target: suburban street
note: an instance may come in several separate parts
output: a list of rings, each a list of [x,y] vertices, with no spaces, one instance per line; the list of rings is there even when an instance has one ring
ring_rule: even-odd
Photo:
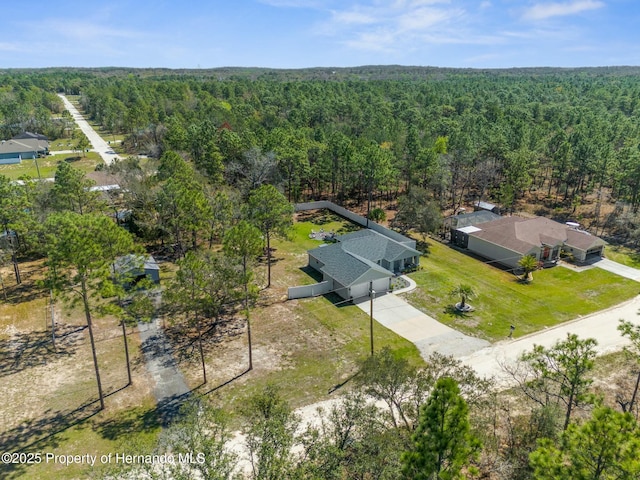
[[[115,159],[120,159],[120,157],[114,152],[112,148],[91,126],[84,118],[73,104],[68,100],[64,94],[58,94],[64,103],[66,109],[70,112],[72,117],[81,130],[86,136],[93,146],[92,150],[98,153],[101,157],[106,165],[110,165]]]
[[[640,306],[640,296],[636,296],[631,300],[606,310],[595,313],[536,333],[512,340],[506,339],[479,350],[471,354],[460,358],[462,362],[475,369],[480,375],[489,376],[495,376],[499,383],[506,385],[510,381],[505,375],[501,365],[506,364],[514,364],[517,360],[521,353],[532,349],[535,344],[546,347],[550,347],[558,341],[566,338],[569,333],[575,334],[582,338],[595,338],[598,343],[596,349],[600,355],[620,350],[628,343],[627,339],[621,336],[617,329],[620,318],[640,326],[640,317],[638,313]]]

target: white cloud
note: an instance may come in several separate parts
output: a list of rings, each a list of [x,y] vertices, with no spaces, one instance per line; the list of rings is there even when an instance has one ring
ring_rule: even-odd
[[[16,43],[4,42],[0,42],[0,51],[11,52],[11,51],[15,52],[20,51],[23,49]]]
[[[578,41],[582,36],[581,31],[570,25],[564,25],[562,29],[552,28],[524,28],[509,23],[510,12],[497,9],[497,2],[492,0],[343,0],[339,7],[335,2],[325,21],[316,26],[314,32],[331,38],[336,43],[361,52],[389,53],[395,58],[405,58],[412,52],[437,52],[439,46],[456,45],[474,52],[469,58],[477,58],[480,62],[483,54],[494,54],[492,47],[517,50],[532,42],[556,42],[560,44]],[[537,20],[578,13],[603,7],[603,0],[534,0],[543,3],[531,4],[526,11],[526,18]]]
[[[461,10],[449,10],[429,8],[420,8],[402,15],[398,17],[397,22],[399,28],[403,31],[418,31],[430,29],[439,25],[443,25],[448,23],[456,17],[460,17],[465,13]]]
[[[396,38],[394,34],[388,31],[375,31],[361,34],[355,38],[349,39],[343,42],[347,46],[359,50],[377,52],[390,53],[394,51],[392,47],[396,42]]]
[[[426,47],[430,44],[439,44],[443,42],[462,41],[465,23],[470,19],[464,8],[450,5],[450,0],[357,0],[345,4],[339,8],[332,9],[329,20],[316,27],[315,33],[334,37],[337,42],[354,49],[378,52],[383,51],[401,52],[410,49]]]
[[[360,11],[359,9],[348,11],[332,11],[333,20],[338,23],[343,24],[351,25],[358,24],[370,24],[379,23],[379,19],[370,13],[364,11]]]
[[[573,0],[575,1],[560,3],[538,3],[525,10],[523,17],[524,19],[536,21],[559,16],[564,16],[577,14],[585,11],[598,9],[605,6],[604,2],[597,0]]]
[[[91,41],[108,38],[114,39],[115,38],[129,39],[136,38],[143,36],[139,31],[114,28],[107,25],[107,21],[101,23],[93,20],[79,18],[73,19],[59,19],[51,18],[42,20],[39,24],[44,30],[50,33],[54,33],[60,38],[65,38],[72,39],[76,41]]]

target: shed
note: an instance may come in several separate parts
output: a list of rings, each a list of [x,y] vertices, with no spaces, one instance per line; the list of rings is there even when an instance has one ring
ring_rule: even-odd
[[[477,211],[488,211],[496,214],[500,214],[500,209],[497,205],[487,202],[481,201],[479,201],[474,204],[474,210]]]
[[[133,286],[146,277],[156,284],[160,284],[160,269],[158,263],[151,255],[147,256],[133,254],[129,254],[118,258],[114,263],[113,267],[117,276],[125,279],[124,283],[129,287]]]

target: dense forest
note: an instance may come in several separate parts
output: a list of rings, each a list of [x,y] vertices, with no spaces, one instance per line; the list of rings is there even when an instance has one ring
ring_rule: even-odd
[[[561,220],[572,217],[601,234],[635,239],[636,212],[640,198],[639,80],[634,68],[571,69],[467,70],[399,67],[363,67],[354,69],[283,71],[232,69],[195,71],[129,70],[118,69],[17,72],[4,73],[0,104],[1,133],[4,139],[20,129],[36,130],[54,138],[62,136],[64,123],[51,118],[63,110],[55,91],[78,95],[87,115],[110,131],[127,135],[125,143],[131,153],[143,153],[158,158],[166,151],[178,152],[211,182],[235,185],[268,182],[280,185],[290,200],[330,198],[338,202],[362,201],[370,191],[374,199],[393,199],[415,186],[425,190],[443,211],[454,212],[467,203],[485,199],[500,204],[505,211],[518,209],[522,201],[536,205],[544,212]]]
[[[126,302],[123,282],[108,270],[126,253],[161,252],[175,267],[163,301],[202,360],[203,385],[207,380],[202,342],[225,315],[246,319],[251,370],[251,311],[260,295],[253,271],[255,257],[267,257],[266,291],[271,283],[271,238],[286,236],[296,201],[323,199],[374,213],[382,208],[396,210],[393,226],[426,234],[436,231],[441,219],[481,201],[495,202],[506,212],[524,211],[577,222],[609,240],[633,245],[640,241],[640,73],[637,68],[472,70],[373,66],[343,69],[273,70],[250,68],[183,71],[155,69],[57,69],[0,71],[0,137],[5,140],[23,131],[41,133],[52,139],[72,137],[74,126],[57,93],[74,96],[87,118],[118,139],[125,159],[97,169],[117,176],[123,190],[116,197],[102,196],[71,162],[60,162],[53,182],[14,182],[0,175],[0,226],[11,239],[2,243],[2,264],[13,265],[18,285],[22,258],[46,259],[47,272],[37,288],[81,304],[88,326],[101,408],[104,402],[92,328],[93,317],[106,307],[121,320],[126,345],[126,323],[133,325],[153,309],[153,301],[143,294]],[[386,349],[362,362],[352,394],[325,414],[323,425],[300,432],[298,419],[271,385],[248,401],[244,430],[250,443],[253,478],[461,478],[637,478],[640,437],[637,420],[640,377],[631,368],[619,387],[616,409],[605,405],[589,374],[594,369],[595,341],[571,336],[548,349],[538,348],[521,357],[526,372],[510,372],[520,387],[504,396],[496,393],[495,386],[449,357],[435,356],[420,370]],[[237,459],[223,450],[231,436],[223,412],[197,406],[176,423],[159,451],[208,451],[203,478],[230,478]],[[640,330],[623,322],[620,329],[634,344],[632,364],[638,366]],[[381,401],[387,409],[374,409],[364,398]],[[177,471],[144,473],[190,476],[179,467]],[[120,213],[126,213],[129,231],[119,227]]]

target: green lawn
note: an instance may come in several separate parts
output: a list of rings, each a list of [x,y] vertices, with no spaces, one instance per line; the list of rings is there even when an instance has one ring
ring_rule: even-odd
[[[281,246],[288,251],[303,253],[318,246],[325,242],[310,237],[312,230],[319,232],[321,228],[326,232],[334,232],[337,234],[344,234],[362,228],[343,218],[328,211],[322,211],[316,214],[302,214],[299,221],[294,224],[290,234],[288,245],[285,244]]]
[[[356,373],[359,361],[366,359],[370,352],[369,316],[356,306],[344,302],[336,295],[288,301],[284,300],[287,286],[312,283],[317,280],[301,269],[307,264],[306,250],[319,246],[322,242],[308,238],[312,229],[345,233],[356,228],[350,222],[334,215],[322,213],[311,217],[303,215],[304,220],[295,223],[288,241],[277,240],[273,241],[275,261],[272,274],[273,283],[270,294],[282,295],[283,301],[252,310],[252,329],[254,341],[254,370],[218,392],[217,402],[236,412],[246,403],[246,399],[260,390],[268,383],[277,385],[286,399],[295,407],[330,398],[329,391],[346,382],[346,389],[350,386],[349,379]],[[416,365],[424,364],[416,346],[379,324],[374,322],[374,347],[376,351],[388,346],[399,355]]]
[[[67,160],[75,167],[86,173],[94,171],[97,164],[102,162],[101,158],[98,153],[92,152],[87,152],[84,158],[80,158],[73,154],[69,154],[51,155],[44,158],[37,159],[37,167],[36,160],[23,160],[20,164],[6,165],[0,165],[0,174],[12,179],[17,179],[23,176],[28,176],[35,179],[38,179],[38,169],[41,178],[50,178],[54,177],[57,164],[61,161]]]
[[[487,265],[480,261],[436,242],[431,242],[427,256],[421,259],[422,270],[409,275],[417,282],[419,288],[405,296],[409,302],[444,323],[466,333],[490,340],[504,339],[509,334],[509,327],[512,323],[516,328],[513,336],[519,336],[616,305],[640,293],[640,284],[596,268],[578,272],[559,266],[535,272],[533,282],[524,285],[512,274]],[[474,312],[464,315],[453,313],[451,308],[459,299],[448,294],[453,288],[462,283],[472,286],[478,296],[469,302],[476,308]]]
[[[157,443],[161,428],[153,402],[149,399],[141,405],[125,410],[112,411],[107,410],[99,413],[38,442],[23,450],[25,452],[42,454],[43,462],[30,465],[16,465],[6,469],[2,478],[11,479],[15,478],[36,480],[45,478],[66,479],[91,478],[101,478],[101,473],[118,466],[115,463],[115,453],[137,454],[151,452],[152,446]],[[46,460],[46,453],[57,455],[92,455],[97,456],[95,466],[77,463],[66,465],[60,461]],[[102,455],[112,454],[111,463],[107,458],[101,459]],[[0,466],[0,474],[4,473]]]
[[[607,246],[605,250],[605,254],[606,258],[625,265],[636,268],[640,268],[640,252],[637,250],[622,246]]]
[[[254,334],[254,371],[216,392],[215,403],[234,413],[234,426],[239,426],[237,413],[246,405],[246,400],[260,391],[268,384],[275,384],[291,406],[295,408],[332,397],[331,393],[335,390],[336,394],[351,387],[350,380],[357,371],[359,363],[370,355],[370,329],[369,316],[355,305],[335,303],[342,300],[335,296],[311,298],[287,302],[288,312],[283,316],[284,311],[276,317],[263,310],[256,310],[253,315],[252,330]],[[389,347],[399,356],[418,366],[425,365],[415,345],[379,324],[374,322],[374,348],[377,352],[385,346]],[[263,358],[268,350],[270,359]]]

